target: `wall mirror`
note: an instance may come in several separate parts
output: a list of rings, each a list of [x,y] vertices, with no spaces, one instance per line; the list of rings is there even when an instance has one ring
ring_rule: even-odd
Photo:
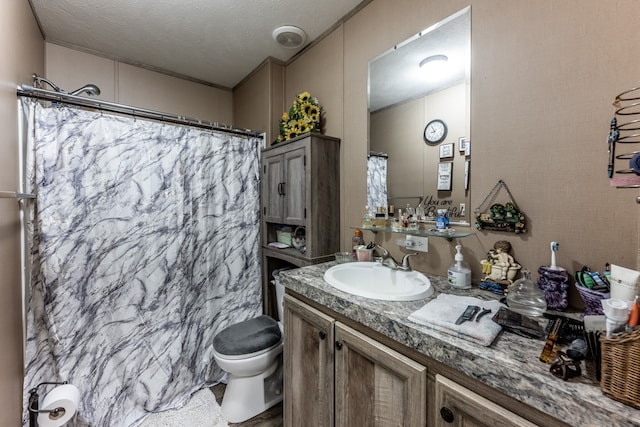
[[[415,208],[421,202],[426,213],[435,213],[437,209],[446,208],[453,224],[463,225],[470,222],[470,165],[472,140],[470,134],[470,88],[471,8],[467,7],[369,61],[368,100],[369,120],[368,203],[372,212],[379,206],[394,205],[396,210],[409,204]]]

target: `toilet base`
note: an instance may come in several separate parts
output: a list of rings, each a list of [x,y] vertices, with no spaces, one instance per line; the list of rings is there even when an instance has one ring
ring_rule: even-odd
[[[225,390],[221,408],[223,418],[228,422],[233,423],[237,423],[245,421],[263,412],[282,401],[283,397],[282,370],[282,356],[280,355],[272,366],[266,371],[258,375],[249,377],[239,377],[229,373],[229,380]]]

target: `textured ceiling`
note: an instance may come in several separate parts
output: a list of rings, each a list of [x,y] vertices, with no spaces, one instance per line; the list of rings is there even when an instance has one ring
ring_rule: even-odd
[[[269,56],[286,62],[301,49],[288,49],[280,46],[272,38],[273,29],[282,25],[294,25],[303,29],[308,36],[307,43],[316,39],[365,1],[361,0],[109,0],[105,1],[85,0],[29,0],[40,25],[46,41],[128,63],[225,87],[232,88]]]

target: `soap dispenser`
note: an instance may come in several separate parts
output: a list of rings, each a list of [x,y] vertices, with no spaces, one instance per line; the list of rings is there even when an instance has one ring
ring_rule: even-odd
[[[468,265],[463,260],[463,256],[461,252],[462,246],[460,245],[455,246],[457,252],[454,258],[455,261],[448,270],[448,282],[451,287],[462,289],[471,289],[471,271]]]

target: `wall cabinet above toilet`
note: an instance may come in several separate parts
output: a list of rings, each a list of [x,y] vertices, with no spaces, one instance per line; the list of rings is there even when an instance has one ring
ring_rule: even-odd
[[[265,313],[276,318],[275,297],[273,289],[269,286],[274,270],[286,267],[300,267],[331,260],[335,252],[339,251],[340,241],[340,139],[313,133],[304,135],[263,150],[261,170],[262,178],[261,198],[262,236],[263,303]],[[281,249],[269,247],[269,243],[278,241],[278,231],[283,225],[294,231],[305,232],[305,251],[292,247]]]
[[[289,226],[293,230],[298,227],[305,227],[306,249],[304,254],[297,249],[284,250],[285,253],[309,259],[330,255],[339,250],[340,192],[340,179],[339,175],[340,159],[340,139],[313,133],[290,140],[262,151],[262,193],[263,245],[277,241],[277,226]]]
[[[264,159],[263,166],[264,177],[263,182],[263,212],[265,223],[271,223],[304,226],[306,217],[306,184],[304,179],[306,166],[306,151],[305,146],[276,155],[270,155]]]

